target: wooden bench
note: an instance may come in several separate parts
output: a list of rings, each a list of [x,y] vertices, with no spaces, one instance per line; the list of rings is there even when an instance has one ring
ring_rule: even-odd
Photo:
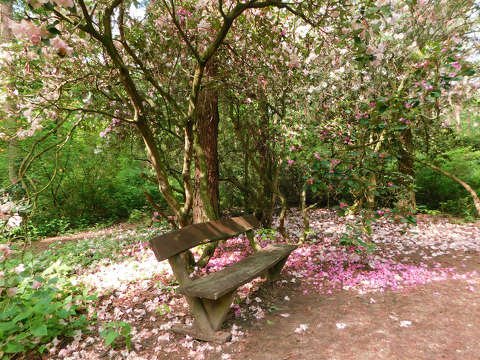
[[[259,226],[258,220],[253,216],[246,216],[186,226],[179,230],[151,239],[150,245],[158,261],[168,259],[176,278],[180,285],[177,291],[185,296],[194,317],[194,322],[193,326],[176,325],[171,329],[175,332],[185,334],[201,340],[223,343],[229,340],[231,336],[230,332],[219,331],[228,313],[236,291],[240,286],[259,276],[264,276],[269,282],[277,279],[290,253],[296,249],[295,245],[278,244],[268,246],[230,266],[201,278],[195,279],[190,278],[181,253],[196,246],[207,243],[227,239],[242,233],[246,233],[250,240],[253,241],[253,229]]]

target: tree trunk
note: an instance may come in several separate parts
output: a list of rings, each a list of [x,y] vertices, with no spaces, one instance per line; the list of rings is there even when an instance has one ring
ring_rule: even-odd
[[[273,140],[270,131],[270,124],[268,112],[268,104],[264,94],[260,89],[259,94],[259,102],[260,122],[257,128],[256,145],[261,171],[263,171],[267,179],[272,179],[275,184],[278,179],[275,174],[273,154],[269,144]],[[275,200],[276,196],[271,183],[263,181],[262,188],[262,196],[264,201],[264,205],[261,216],[261,221],[264,227],[269,228],[271,227],[273,219],[273,213],[275,205]]]
[[[5,3],[0,1],[0,44],[9,42],[13,40],[13,35],[9,26],[12,18],[13,1],[8,1]],[[18,166],[17,162],[18,146],[16,138],[10,134],[7,145],[8,159],[8,169],[9,179],[12,184],[15,184],[19,182],[18,173]],[[12,119],[9,115],[13,110],[15,105],[7,98],[7,99],[3,106],[5,110],[5,123],[7,128],[13,130],[16,128],[15,119]],[[7,81],[6,86],[10,93],[13,91],[13,84]]]
[[[407,177],[407,179],[402,179],[402,183],[407,189],[408,194],[406,199],[404,199],[411,208],[415,211],[416,207],[416,202],[415,193],[413,187],[415,175],[414,162],[415,160],[413,155],[414,151],[413,141],[413,137],[412,133],[410,129],[406,129],[403,133],[404,143],[405,149],[402,147],[400,147],[399,155],[400,155],[398,166],[398,171]]]
[[[196,153],[195,164],[195,183],[193,209],[193,222],[197,223],[219,219],[219,176],[218,153],[218,128],[219,124],[218,95],[217,91],[213,86],[201,89],[197,106],[197,130],[196,134],[199,145],[203,151],[204,158],[206,165],[206,169],[202,170],[202,162]],[[215,74],[215,65],[208,63],[205,74],[208,81],[211,81]],[[206,190],[207,192],[206,196],[202,196],[202,188],[201,183],[202,171],[206,172],[207,186]],[[210,203],[211,211],[206,210],[207,207],[203,200],[207,197]]]
[[[219,175],[218,152],[218,130],[219,122],[218,99],[218,93],[214,85],[212,86],[207,85],[200,92],[196,109],[196,127],[194,133],[195,161],[195,175],[193,209],[193,222],[198,223],[216,220],[220,217],[219,200]],[[204,267],[209,261],[218,245],[218,242],[213,242],[204,246],[201,257],[195,265],[199,267]],[[216,68],[212,60],[207,65],[205,71],[207,83],[212,82],[216,73]]]

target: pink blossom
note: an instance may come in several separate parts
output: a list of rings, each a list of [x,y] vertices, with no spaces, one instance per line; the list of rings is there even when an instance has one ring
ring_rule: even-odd
[[[34,280],[32,284],[32,288],[36,290],[37,289],[42,285],[39,281],[35,280]]]
[[[461,69],[461,65],[456,61],[457,62],[453,62],[451,65],[454,67],[455,67],[456,70],[460,70]]]
[[[53,0],[58,6],[69,7],[69,8],[74,7],[74,4],[72,0]]]
[[[343,202],[341,202],[339,206],[341,210],[342,209],[348,207],[348,204]]]
[[[35,26],[32,22],[24,20],[23,19],[20,23],[12,22],[10,27],[14,35],[17,39],[28,38],[31,40],[34,45],[39,45],[41,40],[41,32],[40,27]]]
[[[16,287],[11,288],[7,289],[7,295],[10,297],[14,296],[18,291],[18,288]]]
[[[71,55],[71,54],[73,51],[73,49],[67,45],[65,41],[60,38],[61,37],[56,36],[56,37],[50,40],[51,45],[56,49],[59,54],[64,56],[67,55]]]
[[[291,165],[295,163],[295,161],[291,159],[290,159],[286,162],[290,165]]]

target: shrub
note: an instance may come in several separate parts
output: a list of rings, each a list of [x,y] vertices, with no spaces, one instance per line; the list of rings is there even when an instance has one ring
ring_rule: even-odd
[[[86,310],[88,302],[96,298],[92,296],[88,296],[85,290],[71,284],[58,268],[58,263],[43,269],[39,269],[39,264],[34,262],[32,254],[28,254],[21,260],[17,251],[13,250],[6,244],[0,244],[0,256],[3,260],[0,264],[0,358],[8,358],[20,353],[27,353],[34,349],[41,353],[45,351],[47,344],[57,337],[73,337],[78,330],[84,331],[92,320],[88,318]]]

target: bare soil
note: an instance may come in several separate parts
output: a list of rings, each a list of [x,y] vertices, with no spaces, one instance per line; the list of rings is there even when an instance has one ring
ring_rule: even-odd
[[[252,324],[243,324],[250,334],[231,348],[232,359],[273,360],[302,359],[374,360],[387,359],[449,359],[476,360],[480,359],[480,298],[479,293],[468,291],[461,280],[442,281],[400,292],[389,291],[379,294],[353,295],[348,292],[341,292],[327,296],[316,294],[301,295],[294,289],[276,289],[271,295],[276,299],[282,299],[286,293],[292,299],[288,302],[281,301],[281,310],[291,315],[285,319],[276,312],[268,315],[265,322]],[[294,333],[299,324],[308,324],[307,330],[300,334]],[[410,321],[409,326],[401,327],[402,321]],[[480,258],[476,256],[476,265],[478,269]],[[214,356],[207,358],[212,360],[219,358]]]

